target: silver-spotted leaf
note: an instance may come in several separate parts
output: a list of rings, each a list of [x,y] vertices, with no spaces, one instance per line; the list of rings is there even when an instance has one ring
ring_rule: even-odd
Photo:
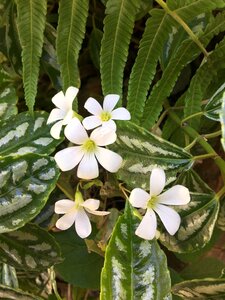
[[[18,288],[18,281],[16,271],[14,267],[9,265],[5,263],[0,263],[0,284],[1,284],[15,288]]]
[[[59,171],[53,158],[48,156],[43,156],[36,154],[28,154],[21,156],[10,156],[0,159],[0,233],[11,231],[21,227],[28,222],[38,214],[45,204],[51,192],[55,187],[56,182],[59,176]]]
[[[48,114],[44,112],[35,112],[33,118],[28,112],[23,112],[4,121],[0,122],[1,131],[0,132],[0,156],[15,155],[15,154],[22,155],[28,153],[32,153],[49,154],[53,152],[55,148],[62,140],[54,140],[50,134],[50,129],[52,125],[46,125]]]
[[[188,300],[196,299],[200,300],[224,300],[225,298],[225,280],[224,278],[218,279],[211,278],[207,278],[205,279],[198,279],[187,281],[182,282],[177,284],[173,286],[172,291],[173,293],[177,295],[183,299]]]
[[[0,90],[0,116],[1,120],[7,119],[12,116],[16,114],[18,110],[16,105],[17,101],[17,98],[15,89],[12,85],[8,85],[8,86],[2,89],[1,87]]]
[[[14,289],[10,287],[2,285],[0,285],[0,299],[5,300],[43,300],[43,298],[41,298],[35,295],[33,295],[19,289]]]
[[[204,112],[205,116],[215,121],[219,121],[220,119],[219,114],[221,111],[221,107],[223,100],[224,102],[225,94],[225,82],[214,94],[210,99],[206,106],[205,105]]]
[[[223,197],[220,202],[220,209],[217,221],[217,226],[220,230],[225,231],[225,198]]]
[[[37,271],[44,270],[57,263],[61,262],[61,259],[59,247],[54,238],[45,230],[35,224],[26,224],[25,226],[17,230],[6,233],[0,234],[0,260],[18,269],[33,271]]]
[[[222,133],[221,136],[222,134],[221,139],[221,143],[223,147],[223,148],[225,152],[225,96],[222,101],[222,107],[220,113],[220,120]]]
[[[139,187],[145,189],[149,189],[149,177],[153,168],[158,166],[165,170],[167,179],[167,184],[175,180],[176,178],[176,174],[181,171],[190,167],[192,163],[191,156],[181,148],[157,136],[152,134],[148,131],[128,121],[126,122],[118,122],[118,128],[117,133],[118,135],[117,140],[110,148],[122,156],[123,160],[123,165],[117,174],[119,178],[125,182],[131,187]]]
[[[181,217],[181,224],[179,229],[174,236],[169,235],[164,229],[160,236],[161,241],[169,250],[177,252],[191,252],[196,251],[200,249],[206,245],[211,239],[214,228],[217,218],[219,210],[219,203],[216,199],[213,194],[191,193],[191,201],[186,205],[176,206],[175,208]]]
[[[136,300],[143,299],[162,300],[171,299],[170,288],[170,279],[169,272],[167,268],[166,257],[160,248],[156,240],[148,241],[142,239],[135,235],[135,231],[139,221],[139,219],[133,215],[131,207],[129,203],[127,203],[125,214],[119,218],[114,230],[110,241],[106,250],[105,262],[101,276],[101,291],[100,300],[112,300],[116,299],[121,300]]]

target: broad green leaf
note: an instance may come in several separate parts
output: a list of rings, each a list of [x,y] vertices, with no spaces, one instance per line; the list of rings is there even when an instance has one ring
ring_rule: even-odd
[[[33,295],[19,289],[14,289],[10,287],[2,285],[0,285],[0,299],[5,300],[42,300],[44,299],[37,296],[38,295]]]
[[[100,69],[100,57],[101,41],[103,36],[103,32],[97,28],[93,28],[93,29],[90,36],[89,43],[89,50],[92,61],[97,69]]]
[[[46,125],[48,114],[44,112],[35,112],[33,118],[28,112],[23,112],[4,121],[0,122],[1,129],[0,134],[0,156],[13,155],[19,154],[20,155],[28,153],[32,153],[49,154],[53,152],[58,144],[62,141],[53,139],[50,133],[50,129],[53,124]]]
[[[215,121],[219,121],[220,119],[219,115],[221,111],[221,107],[223,102],[223,100],[225,97],[225,82],[213,95],[209,100],[209,101],[205,107],[204,110],[204,115],[209,118]]]
[[[61,259],[59,247],[54,238],[46,231],[40,227],[35,224],[26,224],[25,226],[17,230],[6,233],[0,234],[0,260],[11,265],[18,269],[33,271],[38,272],[36,271],[44,270],[55,264],[61,262]]]
[[[69,230],[55,233],[54,236],[59,244],[62,252],[62,257],[65,258],[63,262],[57,265],[56,265],[55,269],[64,280],[69,283],[82,288],[87,288],[98,289],[100,281],[100,275],[103,264],[103,258],[95,253],[91,252],[91,253],[88,252],[87,247],[83,239],[77,236],[74,226]]]
[[[37,87],[39,71],[39,61],[41,56],[42,50],[44,33],[45,23],[45,16],[47,12],[47,4],[46,0],[16,0],[17,8],[18,20],[17,20],[19,36],[22,49],[23,78],[23,82],[26,102],[27,105],[31,114],[33,114],[33,107],[35,102],[35,98],[37,93]]]
[[[136,228],[140,220],[134,216],[131,207],[129,203],[127,203],[125,213],[122,217],[120,217],[115,227],[110,241],[106,250],[105,261],[101,276],[101,290],[100,299],[103,300],[125,299],[123,300],[143,299],[162,300],[171,299],[170,288],[170,279],[169,272],[167,268],[166,256],[160,248],[156,240],[148,241],[142,239],[135,235]]]
[[[221,300],[225,299],[225,280],[224,278],[218,279],[211,278],[208,278],[200,280],[194,279],[196,280],[185,281],[177,284],[173,286],[172,291],[175,294],[186,300],[198,299],[205,300]]]
[[[14,288],[18,288],[18,281],[16,272],[15,268],[5,263],[0,263],[0,284],[12,287]]]
[[[135,20],[135,16],[138,10],[140,4],[140,0],[108,0],[106,6],[106,16],[104,20],[104,32],[102,40],[100,61],[100,65],[102,86],[104,96],[108,94],[122,94],[123,78],[124,69],[128,54],[128,50],[131,36],[134,25]]]
[[[170,250],[176,252],[193,252],[198,250],[206,245],[211,239],[214,228],[217,218],[219,210],[219,203],[212,194],[191,193],[191,199],[190,203],[186,205],[176,206],[175,208],[181,217],[181,224],[179,229],[175,235],[171,237],[163,228],[160,237],[160,241]]]
[[[121,169],[117,173],[118,178],[125,182],[131,187],[139,187],[145,189],[149,189],[149,177],[153,168],[157,166],[162,168],[165,170],[168,184],[176,179],[176,174],[181,171],[189,168],[192,164],[191,156],[185,151],[177,146],[158,137],[152,134],[148,131],[130,122],[126,121],[127,122],[118,122],[118,130],[117,132],[118,136],[116,141],[110,148],[122,156],[123,162]]]
[[[144,33],[142,38],[140,42],[139,50],[134,64],[132,70],[129,82],[128,91],[128,107],[127,107],[131,114],[133,122],[140,124],[143,112],[147,94],[155,74],[158,61],[165,42],[173,28],[175,28],[171,19],[163,10],[159,9],[153,9],[151,12],[151,17],[147,20]]]
[[[43,156],[36,154],[27,154],[20,156],[8,156],[0,159],[0,233],[11,231],[21,227],[32,219],[38,214],[45,204],[51,192],[55,187],[56,182],[59,176],[59,171],[53,158],[48,156]]]
[[[59,65],[60,65],[61,75],[63,82],[63,87],[64,91],[70,86],[74,86],[78,87],[80,83],[78,67],[78,58],[85,32],[86,21],[88,16],[89,2],[88,0],[64,0],[59,2],[59,18],[57,30],[56,48]]]

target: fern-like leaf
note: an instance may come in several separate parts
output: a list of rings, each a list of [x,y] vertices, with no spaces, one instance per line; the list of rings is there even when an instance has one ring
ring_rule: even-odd
[[[23,79],[23,82],[25,94],[25,100],[31,114],[33,113],[33,108],[37,91],[38,76],[39,74],[40,57],[42,52],[43,41],[45,24],[45,18],[47,11],[47,0],[17,0],[18,25],[18,29],[19,37],[22,48]]]
[[[196,58],[200,53],[200,48],[190,39],[186,39],[180,46],[176,52],[172,57],[166,68],[163,73],[162,77],[157,83],[154,87],[149,98],[147,99],[144,111],[142,123],[145,128],[149,128],[154,124],[158,117],[162,109],[162,104],[165,98],[169,96],[173,89],[181,71],[185,66]],[[220,31],[224,30],[225,23],[224,14],[221,14],[216,20],[209,24],[206,29],[203,35],[199,39],[204,46],[207,45],[214,35],[218,34]]]
[[[128,109],[131,113],[133,122],[140,124],[141,119],[148,90],[155,74],[158,61],[165,42],[169,34],[172,29],[172,24],[171,19],[163,10],[159,9],[154,9],[150,12],[152,16],[148,19],[142,39],[140,43],[138,54],[131,72],[128,89]]]
[[[123,75],[124,69],[127,58],[129,44],[134,25],[135,17],[138,8],[140,4],[140,0],[108,0],[106,7],[106,16],[104,20],[104,32],[101,46],[100,61],[100,65],[101,75],[103,94],[105,95],[111,93],[122,95]]]
[[[85,32],[86,23],[88,14],[89,2],[88,0],[61,0],[59,3],[59,19],[58,23],[57,32],[56,48],[58,60],[60,67],[61,75],[63,82],[63,88],[64,92],[69,86],[74,86],[78,87],[80,83],[78,67],[78,58]]]

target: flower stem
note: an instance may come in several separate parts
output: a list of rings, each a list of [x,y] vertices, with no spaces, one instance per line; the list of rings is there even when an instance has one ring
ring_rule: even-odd
[[[201,110],[200,112],[195,113],[186,117],[187,118],[182,119],[182,123],[185,123],[186,121],[195,117],[200,116],[204,114]]]

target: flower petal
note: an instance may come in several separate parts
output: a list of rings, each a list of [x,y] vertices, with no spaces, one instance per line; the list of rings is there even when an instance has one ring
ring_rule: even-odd
[[[56,161],[57,164],[62,171],[67,171],[73,169],[81,160],[84,154],[84,153],[81,146],[73,146],[75,147],[70,147],[62,150],[56,153],[54,157]]]
[[[130,195],[129,200],[132,205],[133,206],[137,208],[141,208],[146,209],[147,207],[147,203],[150,198],[150,196],[147,192],[140,188],[136,188],[134,189],[133,189]]]
[[[155,211],[159,216],[166,229],[170,235],[174,235],[177,231],[179,228],[181,220],[179,214],[173,209],[164,205],[158,204],[157,204],[154,209]]]
[[[102,122],[102,126],[106,128],[108,128],[114,131],[116,131],[116,127],[117,129],[116,124],[111,118],[109,121],[106,121]]]
[[[176,185],[174,186],[165,192],[158,196],[158,203],[172,205],[184,205],[190,202],[190,194],[188,188],[185,187],[181,185]]]
[[[86,211],[94,215],[100,216],[104,216],[110,214],[110,212],[104,211],[92,211],[88,209],[86,209]]]
[[[88,116],[90,117],[86,117],[82,122],[83,126],[88,130],[92,129],[101,125],[102,123],[102,122],[98,116]]]
[[[66,113],[63,110],[56,108],[52,110],[48,118],[47,123],[48,124],[49,124],[58,120],[60,120],[64,118]]]
[[[101,106],[97,100],[91,97],[90,98],[89,97],[85,103],[84,107],[92,114],[96,116],[99,116],[100,115],[102,111],[102,107]]]
[[[67,88],[65,95],[66,102],[68,103],[68,106],[71,110],[72,108],[72,104],[75,98],[76,97],[79,90],[78,88],[71,86]]]
[[[153,239],[155,237],[156,233],[157,223],[156,216],[153,210],[152,209],[148,209],[146,213],[141,222],[137,228],[135,232],[135,234],[144,239],[149,240]]]
[[[92,230],[90,221],[87,215],[83,209],[79,209],[79,211],[77,213],[75,223],[75,228],[77,233],[81,238],[85,238],[90,235],[91,231]]]
[[[68,110],[63,120],[63,125],[65,125],[69,124],[71,120],[72,120],[74,115],[74,111],[72,110]]]
[[[90,199],[92,198],[88,199],[81,204],[81,206],[82,206],[89,209],[89,210],[94,211],[98,209],[100,204],[100,201],[95,199]]]
[[[113,173],[118,171],[122,164],[122,157],[118,154],[110,150],[104,148],[98,147],[98,151],[95,154],[100,164],[108,171]]]
[[[72,209],[75,205],[75,202],[71,200],[65,199],[61,199],[63,200],[60,200],[55,203],[55,207],[54,209],[55,213],[60,214],[64,214],[68,212],[68,210]]]
[[[126,108],[121,107],[119,108],[118,108],[112,111],[111,115],[112,117],[112,119],[119,120],[130,120],[131,118],[131,116],[129,112]]]
[[[117,137],[115,131],[110,128],[104,126],[104,127],[97,128],[91,132],[90,139],[94,141],[98,146],[105,146],[111,144],[115,142]]]
[[[87,132],[86,131],[80,122],[77,118],[73,118],[66,127],[64,133],[68,140],[75,144],[77,144],[82,145],[88,138]]]
[[[59,92],[52,98],[52,102],[53,102],[55,106],[62,110],[65,110],[63,111],[67,110],[68,106],[68,105],[65,99],[64,93],[61,91]]]
[[[65,230],[66,230],[72,226],[72,225],[75,221],[77,212],[76,211],[74,212],[75,211],[68,213],[63,216],[57,220],[56,225],[55,225],[58,229]]]
[[[88,153],[86,154],[85,154],[78,167],[77,175],[79,178],[86,179],[92,179],[98,177],[99,173],[98,165],[96,159],[94,155],[94,153]]]
[[[165,185],[166,178],[165,177],[165,173],[163,169],[159,168],[154,168],[151,173],[150,178],[150,194],[151,196],[155,196],[159,195],[162,191]]]
[[[63,125],[63,121],[59,121],[57,122],[51,127],[50,132],[51,136],[55,139],[59,139],[60,137],[60,133]]]
[[[113,94],[109,94],[105,96],[103,104],[103,109],[104,111],[111,112],[118,102],[120,97],[119,95]]]

